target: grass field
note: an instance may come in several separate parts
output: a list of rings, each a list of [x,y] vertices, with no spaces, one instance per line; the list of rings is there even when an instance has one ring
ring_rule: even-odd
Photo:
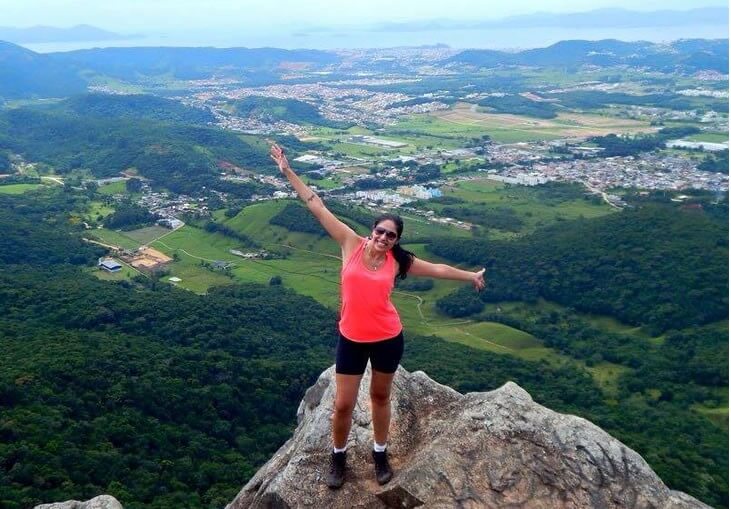
[[[618,380],[620,376],[631,371],[628,367],[617,364],[607,362],[603,362],[593,366],[584,368],[592,375],[594,380],[604,392],[608,396],[613,397],[618,394]]]
[[[729,143],[729,136],[728,132],[724,133],[716,132],[705,132],[689,136],[685,139],[692,141],[714,143]]]
[[[86,218],[96,221],[99,216],[103,218],[109,215],[114,212],[114,208],[100,201],[93,201],[89,203],[89,208],[85,215]]]
[[[706,417],[726,432],[727,434],[729,430],[729,410],[728,406],[729,396],[729,387],[718,387],[715,391],[717,400],[720,404],[709,401],[692,405],[691,409]],[[725,320],[726,332],[728,323]],[[719,327],[723,326],[720,322]]]
[[[15,195],[22,194],[29,191],[37,189],[44,184],[25,184],[21,183],[19,184],[0,185],[0,194],[6,194]]]
[[[195,227],[186,225],[174,231],[167,230],[168,234],[163,239],[151,242],[149,246],[161,251],[170,256],[176,253],[198,260],[207,262],[222,261],[236,262],[238,257],[229,253],[229,249],[237,249],[241,247],[240,242],[217,233],[210,233]]]
[[[153,240],[170,233],[173,230],[159,226],[152,226],[124,232],[126,236],[143,244],[147,244]]]
[[[122,194],[126,193],[126,181],[119,181],[99,186],[98,191],[101,194],[107,195]]]
[[[728,406],[718,407],[707,407],[703,405],[693,405],[691,409],[706,417],[719,427],[728,433],[729,427],[729,410]]]
[[[94,238],[105,244],[121,247],[125,249],[135,249],[140,247],[141,243],[125,235],[125,232],[120,232],[102,228],[89,231],[87,237]]]
[[[413,116],[387,128],[385,133],[416,145],[414,139],[410,140],[409,136],[419,135],[432,138],[430,143],[450,149],[450,141],[463,143],[471,138],[489,135],[495,142],[506,143],[545,140],[568,137],[581,138],[617,133],[650,132],[656,130],[645,122],[593,114],[575,113],[561,113],[554,119],[540,119],[518,115],[483,112],[473,105],[461,103],[451,109],[434,114]]]
[[[506,187],[504,183],[486,179],[482,179],[459,182],[456,186],[442,187],[444,196],[453,196],[471,202],[479,202],[491,207],[507,207],[513,209],[524,223],[521,234],[529,233],[538,227],[559,220],[569,220],[581,217],[588,218],[600,217],[614,212],[612,208],[604,203],[598,204],[588,200],[580,199],[567,200],[559,203],[547,202],[538,195],[539,189],[522,186],[514,186]],[[508,238],[516,236],[510,233],[491,232],[492,236]],[[435,210],[441,209],[439,205],[434,205]]]
[[[112,273],[99,269],[95,267],[91,272],[93,275],[99,279],[107,281],[117,281],[128,280],[135,276],[140,274],[138,272],[129,266],[123,265],[123,267],[120,271]]]

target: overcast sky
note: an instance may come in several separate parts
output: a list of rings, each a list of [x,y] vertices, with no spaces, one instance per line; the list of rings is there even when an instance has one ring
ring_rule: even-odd
[[[50,0],[0,0],[0,26],[25,27],[40,25],[67,27],[79,24],[89,24],[113,31],[157,31],[191,29],[213,29],[218,27],[226,29],[255,27],[260,30],[291,30],[297,27],[352,25],[393,21],[403,21],[442,18],[461,20],[484,20],[538,12],[579,12],[609,7],[643,10],[669,9],[680,10],[706,6],[723,6],[729,3],[721,0],[617,0],[512,0],[508,2],[494,2],[483,0],[296,0]]]

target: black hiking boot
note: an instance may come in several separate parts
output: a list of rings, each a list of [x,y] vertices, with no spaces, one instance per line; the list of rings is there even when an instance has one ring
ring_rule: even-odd
[[[331,489],[337,489],[341,488],[345,481],[346,459],[346,451],[337,453],[333,452],[331,454],[330,468],[327,480],[327,486]]]
[[[374,462],[377,481],[379,485],[383,485],[387,483],[391,480],[393,474],[389,464],[387,451],[381,452],[372,451],[372,454]]]

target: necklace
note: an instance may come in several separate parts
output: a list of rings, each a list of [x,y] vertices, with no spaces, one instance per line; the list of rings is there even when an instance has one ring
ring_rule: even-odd
[[[370,270],[375,271],[380,267],[385,259],[385,256],[380,258],[379,260],[373,260],[373,257],[369,248],[370,246],[366,244],[365,254],[366,252],[366,262],[367,266]]]

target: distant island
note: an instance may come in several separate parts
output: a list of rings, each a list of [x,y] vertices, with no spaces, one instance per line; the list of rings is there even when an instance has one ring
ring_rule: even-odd
[[[47,26],[35,26],[26,28],[6,27],[0,27],[0,40],[18,43],[38,43],[61,42],[98,41],[123,40],[135,39],[141,37],[139,34],[125,35],[112,32],[97,27],[82,24],[67,28],[63,28]]]

